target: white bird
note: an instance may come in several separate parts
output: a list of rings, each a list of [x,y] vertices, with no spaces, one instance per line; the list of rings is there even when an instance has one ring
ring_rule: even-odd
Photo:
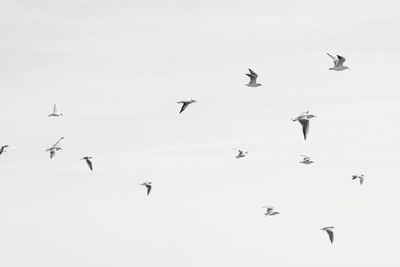
[[[300,161],[300,163],[307,164],[307,165],[313,163],[313,162],[310,158],[310,157],[305,155],[301,155],[301,157],[303,157],[302,161]]]
[[[245,73],[247,74],[246,75],[250,78],[250,80],[248,84],[246,84],[246,86],[251,87],[258,87],[263,85],[261,84],[256,82],[258,77],[258,74],[253,71],[254,70],[249,69],[250,74]]]
[[[292,119],[293,122],[297,121],[302,125],[302,129],[304,138],[304,140],[306,140],[309,129],[309,120],[312,118],[317,117],[309,113],[309,111],[306,111],[297,116],[296,118]]]
[[[272,216],[280,214],[279,212],[274,210],[274,207],[270,206],[264,206],[261,208],[267,208],[266,212],[263,214],[266,216]]]
[[[139,185],[144,186],[147,188],[147,195],[149,195],[152,188],[152,182],[144,182]]]
[[[339,55],[335,56],[337,57],[330,55],[332,54],[327,53],[328,56],[331,57],[334,63],[334,67],[328,69],[331,70],[338,71],[342,71],[350,68],[346,67],[348,66],[343,66],[343,62],[344,63],[346,59],[343,57]]]
[[[6,145],[8,144],[1,146],[0,151],[0,155],[7,151],[6,149],[9,147],[10,147],[10,145]]]
[[[332,226],[327,226],[329,227],[325,227],[321,229],[321,230],[325,231],[328,235],[331,242],[332,244],[334,241],[334,234],[332,230],[333,229],[335,228]]]
[[[188,101],[180,101],[176,103],[182,104],[182,105],[181,109],[179,113],[182,113],[189,105],[193,103],[197,103],[197,101],[196,101],[192,99]]]
[[[56,117],[61,116],[64,114],[60,113],[59,108],[57,104],[54,104],[53,110],[51,114],[47,115],[50,117],[54,117],[52,116]]]
[[[91,171],[93,171],[93,166],[91,161],[92,157],[86,156],[84,157],[80,160],[85,160]]]
[[[364,181],[364,174],[359,174],[361,175],[352,175],[352,180],[359,179],[360,185],[362,185]]]
[[[55,155],[57,151],[62,150],[62,148],[60,146],[64,139],[64,137],[61,137],[54,145],[44,151],[49,152],[50,152],[50,159],[52,159]]]
[[[238,153],[235,157],[238,159],[242,158],[246,156],[246,154],[248,154],[247,150],[246,152],[245,152],[239,149],[237,149],[238,151]]]

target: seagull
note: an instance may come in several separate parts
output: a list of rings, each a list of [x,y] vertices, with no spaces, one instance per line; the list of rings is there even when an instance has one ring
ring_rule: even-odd
[[[92,170],[93,172],[93,166],[91,161],[92,157],[86,156],[84,157],[80,160],[85,160],[91,171]]]
[[[179,113],[182,113],[189,105],[193,103],[197,103],[197,101],[196,101],[192,99],[188,101],[180,101],[176,103],[183,104]]]
[[[278,213],[280,212],[274,210],[274,207],[270,206],[264,206],[261,208],[267,208],[266,212],[263,214],[266,216],[273,216],[281,213]]]
[[[364,181],[364,174],[359,174],[361,175],[352,175],[352,180],[359,179],[360,185],[362,185]]]
[[[247,74],[246,75],[250,78],[250,80],[248,84],[246,84],[246,86],[251,87],[258,87],[263,85],[261,84],[256,82],[258,75],[258,74],[253,71],[254,70],[249,69],[250,74],[245,73]]]
[[[140,185],[145,186],[147,189],[147,195],[149,195],[152,188],[152,182],[143,182],[145,183],[141,183]]]
[[[334,234],[332,230],[333,229],[335,228],[332,226],[327,226],[329,227],[325,227],[321,229],[321,230],[325,231],[328,235],[331,242],[332,244],[334,240]]]
[[[10,145],[6,145],[8,144],[1,146],[0,151],[0,155],[4,153],[5,151],[6,153],[6,150],[9,146],[10,148]]]
[[[304,139],[305,140],[306,140],[309,129],[309,120],[312,118],[317,117],[309,113],[309,111],[306,111],[297,116],[296,118],[292,119],[293,122],[298,121],[302,126],[303,133]]]
[[[60,147],[52,147],[48,149],[47,148],[46,152],[50,152],[50,159],[52,159],[55,155],[57,151],[62,150],[62,148]]]
[[[49,152],[50,152],[50,159],[52,159],[55,155],[57,151],[62,150],[62,148],[60,146],[64,139],[64,137],[61,137],[54,145],[44,151]]]
[[[47,115],[50,117],[56,117],[64,115],[61,113],[60,112],[57,104],[54,104],[53,110],[51,114]]]
[[[313,162],[310,158],[310,157],[305,155],[301,155],[303,158],[301,162],[300,160],[300,163],[307,164],[307,165],[313,163]]]
[[[333,56],[328,53],[326,54],[330,57],[331,57],[334,63],[334,67],[330,68],[329,69],[329,70],[342,71],[350,68],[346,67],[348,66],[343,66],[343,62],[344,63],[346,59],[338,54],[337,57]]]
[[[247,151],[245,152],[241,150],[237,149],[239,154],[235,156],[237,159],[247,156],[245,155],[249,153]]]

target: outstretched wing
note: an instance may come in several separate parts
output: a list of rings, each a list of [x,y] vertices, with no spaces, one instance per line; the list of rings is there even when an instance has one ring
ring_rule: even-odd
[[[302,126],[303,136],[304,136],[304,140],[306,140],[309,129],[309,120],[307,119],[300,119],[299,121]]]
[[[147,195],[149,195],[151,191],[152,187],[150,184],[145,184],[145,185],[147,189]]]
[[[56,152],[54,149],[51,149],[50,152],[50,159],[51,159],[55,156]]]
[[[326,231],[328,235],[331,242],[332,244],[334,241],[334,234],[332,230],[328,229]]]
[[[189,103],[187,102],[182,102],[183,104],[179,113],[181,113],[188,107]]]
[[[335,68],[337,65],[339,60],[338,59],[338,58],[333,56],[328,53],[326,54],[330,57],[331,57],[334,63]]]
[[[94,171],[93,170],[93,168],[92,163],[89,159],[85,159],[88,166],[89,166],[90,170]]]
[[[338,60],[336,64],[336,66],[343,66],[343,62],[344,63],[346,59],[343,57],[339,55],[337,55]]]
[[[56,147],[60,146],[63,141],[64,137],[62,137],[51,147]]]

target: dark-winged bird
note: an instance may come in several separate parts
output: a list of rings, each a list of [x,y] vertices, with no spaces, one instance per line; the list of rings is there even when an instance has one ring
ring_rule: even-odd
[[[193,103],[198,103],[194,100],[192,99],[188,101],[180,101],[176,103],[182,104],[182,105],[181,109],[179,113],[182,113],[189,105]]]
[[[86,156],[84,157],[80,160],[85,160],[87,164],[91,171],[93,171],[93,165],[91,161],[92,157]]]
[[[249,70],[249,74],[246,73],[246,74],[250,79],[249,83],[247,84],[246,85],[246,86],[251,87],[258,87],[263,85],[259,83],[257,83],[258,74],[252,70],[250,68]]]
[[[307,112],[304,112],[295,118],[291,120],[294,122],[297,121],[302,125],[302,129],[304,140],[306,140],[308,134],[309,128],[309,120],[312,118],[317,117],[309,113],[309,111],[305,111]]]
[[[337,57],[331,55],[328,53],[326,54],[330,57],[331,57],[334,63],[334,67],[328,69],[331,70],[338,71],[342,71],[350,68],[346,67],[348,66],[343,66],[343,62],[344,63],[346,59],[343,57],[339,55],[335,56]]]
[[[332,226],[327,226],[329,227],[325,227],[321,229],[321,230],[325,231],[328,235],[331,242],[332,244],[334,241],[334,234],[332,230],[333,229],[335,228]]]
[[[152,187],[152,182],[145,182],[141,184],[139,184],[146,187],[147,191],[147,195],[149,195],[151,191]]]

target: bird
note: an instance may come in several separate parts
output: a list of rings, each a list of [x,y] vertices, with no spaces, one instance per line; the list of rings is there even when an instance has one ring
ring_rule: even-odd
[[[139,185],[144,186],[147,188],[147,195],[149,195],[152,188],[152,182],[144,182]]]
[[[301,157],[303,157],[302,161],[300,161],[300,163],[307,164],[307,165],[313,163],[313,162],[310,158],[310,157],[305,155],[301,155]]]
[[[196,101],[192,99],[188,101],[180,101],[176,103],[183,104],[179,113],[182,113],[189,105],[193,103],[197,103],[197,101]]]
[[[6,153],[6,150],[9,146],[10,148],[10,145],[6,145],[8,144],[1,146],[0,151],[0,155],[4,153],[5,151]]]
[[[248,84],[246,84],[246,86],[251,87],[258,87],[263,85],[261,84],[256,82],[257,78],[258,78],[258,74],[254,72],[254,71],[249,68],[249,70],[250,74],[245,73],[247,74],[246,75],[250,78],[250,80]]]
[[[248,154],[247,150],[246,152],[245,152],[239,149],[237,149],[238,151],[238,153],[235,157],[238,159],[242,158],[246,156],[246,154]]]
[[[62,150],[62,148],[60,147],[52,147],[48,149],[47,148],[46,152],[50,152],[50,159],[52,159],[55,155],[57,151]]]
[[[266,212],[263,214],[266,216],[272,216],[280,214],[279,212],[274,210],[274,207],[270,206],[264,206],[261,208],[267,208]]]
[[[59,108],[57,104],[54,104],[53,110],[51,114],[47,115],[50,117],[55,117],[64,116],[62,115],[64,114],[60,113]]]
[[[343,66],[343,62],[344,63],[346,59],[343,57],[339,55],[335,56],[337,57],[330,55],[332,54],[327,53],[328,56],[331,57],[334,63],[334,67],[328,69],[331,70],[338,71],[342,71],[350,68],[346,67],[348,66]]]
[[[352,175],[352,180],[359,179],[360,185],[362,185],[364,181],[364,174],[359,174],[361,175]]]
[[[44,151],[49,152],[50,152],[50,159],[52,159],[55,155],[57,151],[62,150],[62,148],[60,146],[64,139],[64,137],[61,137],[54,145]]]
[[[86,156],[84,157],[80,160],[85,160],[91,171],[93,171],[93,166],[91,161],[92,157]]]
[[[327,227],[321,228],[321,230],[325,231],[328,235],[331,242],[332,244],[334,241],[334,234],[332,230],[333,229],[335,228],[333,226],[329,226]]]
[[[306,140],[309,129],[309,120],[312,118],[317,117],[309,113],[309,111],[306,111],[297,116],[296,118],[292,119],[293,122],[298,121],[302,125],[302,129],[304,138],[304,140]]]

